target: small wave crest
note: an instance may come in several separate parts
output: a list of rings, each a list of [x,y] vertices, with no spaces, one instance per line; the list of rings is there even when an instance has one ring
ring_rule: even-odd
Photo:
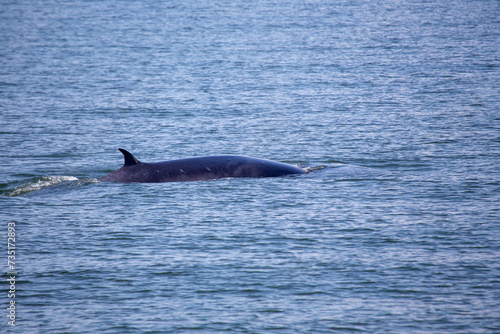
[[[302,167],[302,168],[306,174],[308,174],[316,171],[321,170],[326,168],[326,166],[316,166],[314,167]]]
[[[8,194],[10,196],[17,196],[26,193],[38,190],[65,182],[76,181],[80,180],[76,177],[72,176],[48,176],[46,177],[41,177],[32,182],[23,184],[11,190]]]

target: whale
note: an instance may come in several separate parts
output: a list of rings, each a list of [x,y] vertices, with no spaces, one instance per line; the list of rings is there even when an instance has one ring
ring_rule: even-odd
[[[153,183],[174,182],[197,181],[234,178],[256,178],[277,177],[296,174],[305,174],[304,170],[296,166],[274,161],[243,156],[236,156],[228,155],[196,157],[151,163],[142,162],[138,160],[129,152],[125,149],[119,148],[124,157],[124,165],[120,168],[104,176],[98,178],[99,181],[121,183]]]

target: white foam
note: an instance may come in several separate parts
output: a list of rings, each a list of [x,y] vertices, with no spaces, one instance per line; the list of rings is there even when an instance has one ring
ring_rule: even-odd
[[[72,181],[76,181],[79,179],[73,176],[49,176],[47,177],[41,177],[38,181],[25,184],[15,188],[9,195],[12,196],[17,196],[21,194],[42,189],[43,188],[61,183],[62,182]]]

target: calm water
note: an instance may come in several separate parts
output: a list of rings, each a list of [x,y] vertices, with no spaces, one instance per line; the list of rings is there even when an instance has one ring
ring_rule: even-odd
[[[66,1],[0,0],[0,200],[2,285],[0,331],[23,333],[202,333],[230,331],[240,333],[319,333],[342,332],[393,333],[500,333],[500,4],[497,0],[467,1],[244,1]],[[117,147],[128,149],[140,160],[150,162],[204,155],[237,154],[282,161],[315,170],[307,175],[266,179],[241,179],[165,184],[103,184],[94,179],[122,166],[123,159]],[[8,298],[7,223],[16,223],[16,299]],[[16,327],[9,326],[6,307],[15,299]]]

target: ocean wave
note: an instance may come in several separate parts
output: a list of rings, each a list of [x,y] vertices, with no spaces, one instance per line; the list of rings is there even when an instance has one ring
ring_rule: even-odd
[[[70,176],[45,176],[36,179],[31,182],[22,184],[22,185],[16,187],[8,192],[8,196],[18,196],[26,193],[43,189],[52,186],[65,182],[79,181],[78,177]]]

